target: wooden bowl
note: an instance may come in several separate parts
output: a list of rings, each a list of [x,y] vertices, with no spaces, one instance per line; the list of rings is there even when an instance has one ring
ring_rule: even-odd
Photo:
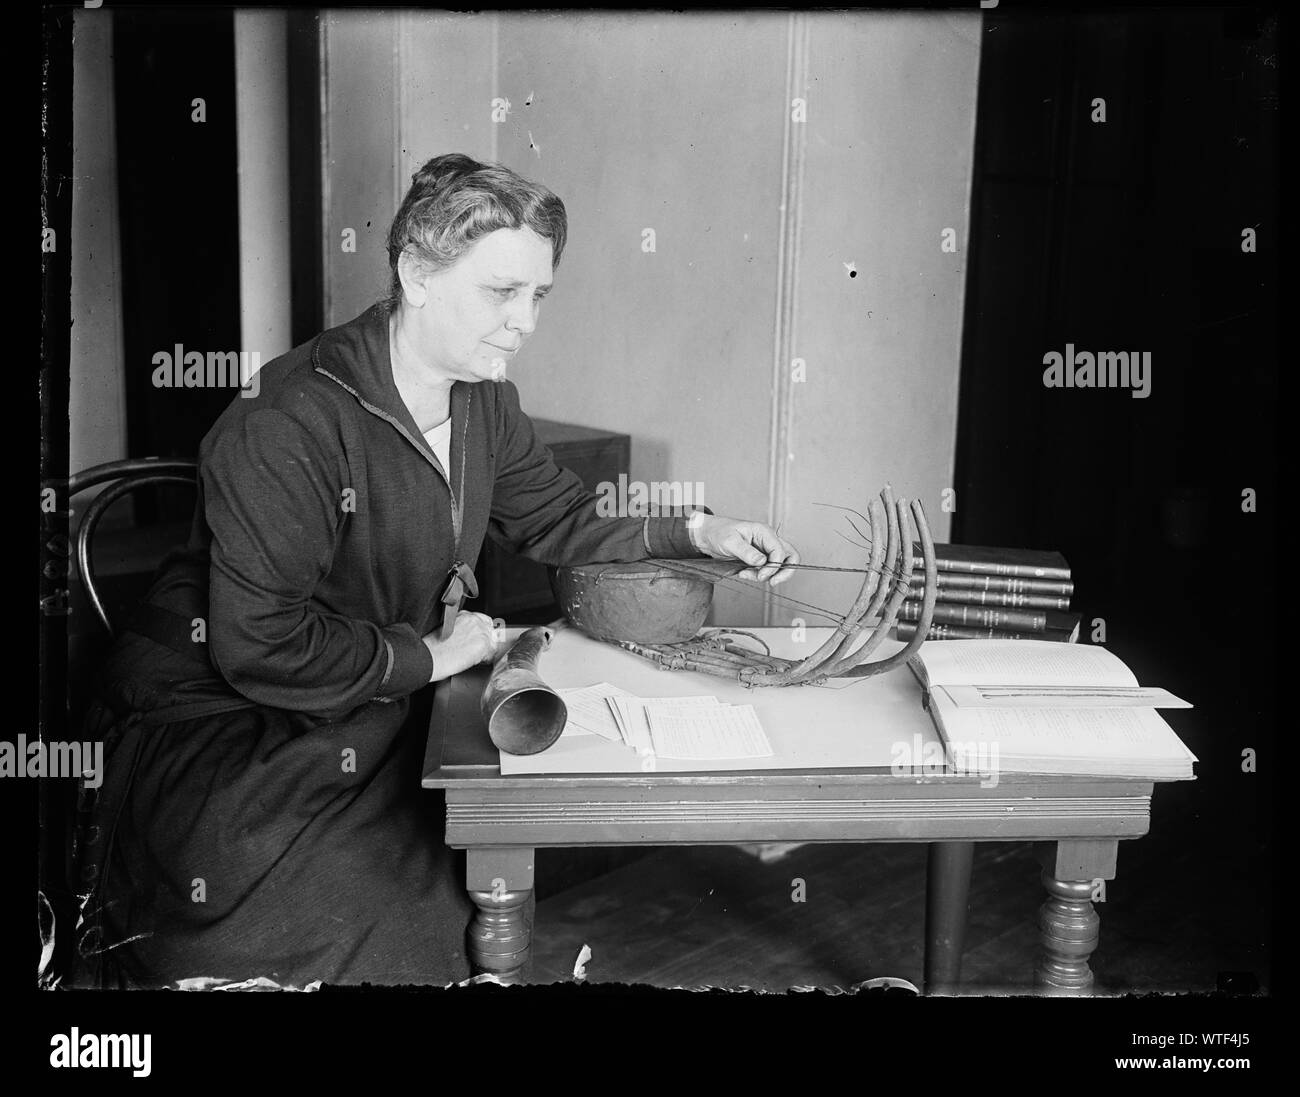
[[[707,577],[691,577],[648,560],[630,563],[609,563],[549,568],[552,592],[569,622],[593,638],[616,642],[627,641],[650,644],[673,644],[694,638],[704,623],[711,604],[714,581]]]

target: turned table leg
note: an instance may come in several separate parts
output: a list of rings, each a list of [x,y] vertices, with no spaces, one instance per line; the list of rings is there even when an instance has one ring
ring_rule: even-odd
[[[974,842],[934,842],[929,845],[927,881],[924,980],[926,993],[955,993],[959,987],[974,847]]]
[[[1038,921],[1043,949],[1035,973],[1035,985],[1046,992],[1071,994],[1087,993],[1093,989],[1094,977],[1088,961],[1098,945],[1100,920],[1092,901],[1102,881],[1114,878],[1118,841],[1072,841],[1045,844],[1038,850],[1043,864],[1042,881],[1049,897],[1040,909]]]
[[[531,953],[534,849],[529,848],[467,849],[467,889],[476,909],[467,932],[469,958],[475,974],[489,974],[502,983],[519,983]]]

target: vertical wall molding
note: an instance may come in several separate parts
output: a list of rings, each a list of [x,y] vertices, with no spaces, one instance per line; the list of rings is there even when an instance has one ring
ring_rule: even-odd
[[[77,10],[73,15],[72,73],[70,113],[73,177],[71,215],[70,306],[72,324],[69,334],[69,471],[74,471],[127,456],[127,398],[123,313],[121,230],[119,209],[116,102],[113,93],[113,22],[102,13]]]
[[[781,194],[773,348],[772,397],[769,444],[768,522],[779,528],[786,517],[788,472],[793,424],[793,397],[790,362],[796,356],[799,253],[807,122],[793,121],[793,99],[807,98],[809,29],[807,16],[793,12],[789,17],[787,36],[787,61],[783,103],[784,122]],[[769,588],[763,588],[763,625],[772,626],[775,601]]]
[[[500,94],[500,13],[494,13],[490,16],[491,22],[490,54],[491,64],[491,99],[495,100]],[[493,163],[499,163],[499,125],[492,121],[490,125],[490,158]],[[490,101],[487,109],[493,109]]]
[[[329,95],[330,74],[329,37],[330,14],[324,11],[320,17],[318,34],[319,88],[321,229],[322,315],[325,328],[334,326],[333,307],[333,253],[331,243],[333,232],[331,150]]]
[[[236,87],[236,135],[238,170],[238,223],[241,348],[260,357],[260,366],[292,348],[292,317],[289,168],[287,155],[289,126],[288,65],[288,19],[285,11],[235,11],[234,16]]]
[[[406,115],[407,99],[405,92],[406,74],[408,70],[406,52],[408,39],[407,24],[410,17],[407,11],[399,11],[393,23],[393,78],[391,83],[393,99],[392,117],[394,161],[393,168],[393,199],[392,208],[394,213],[400,208],[411,173],[407,171],[407,157],[404,142],[411,129]]]

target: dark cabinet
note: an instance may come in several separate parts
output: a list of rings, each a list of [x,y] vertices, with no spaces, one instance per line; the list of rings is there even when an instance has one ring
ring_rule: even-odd
[[[546,566],[509,552],[488,538],[475,568],[481,595],[466,607],[504,619],[512,624],[536,623],[560,616],[550,589]],[[557,464],[574,471],[588,490],[597,491],[601,483],[618,484],[620,474],[629,475],[630,439],[628,435],[536,418],[533,422],[541,441],[551,449]]]

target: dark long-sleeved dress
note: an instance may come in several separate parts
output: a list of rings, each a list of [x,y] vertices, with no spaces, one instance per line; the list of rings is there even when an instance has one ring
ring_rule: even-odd
[[[469,976],[464,940],[471,907],[443,836],[441,799],[418,785],[434,666],[421,637],[437,626],[444,583],[456,562],[474,563],[486,533],[513,550],[551,564],[695,555],[682,518],[607,518],[597,515],[596,500],[539,442],[510,382],[456,383],[451,391],[451,469],[443,470],[401,400],[391,376],[387,311],[378,306],[264,366],[255,398],[237,397],[201,444],[199,503],[188,545],[167,558],[134,624],[115,644],[104,671],[91,732],[106,740],[107,765],[86,850],[87,903],[81,932],[82,980],[114,985],[163,985],[190,978],[242,980],[264,975],[278,983],[445,983]]]

